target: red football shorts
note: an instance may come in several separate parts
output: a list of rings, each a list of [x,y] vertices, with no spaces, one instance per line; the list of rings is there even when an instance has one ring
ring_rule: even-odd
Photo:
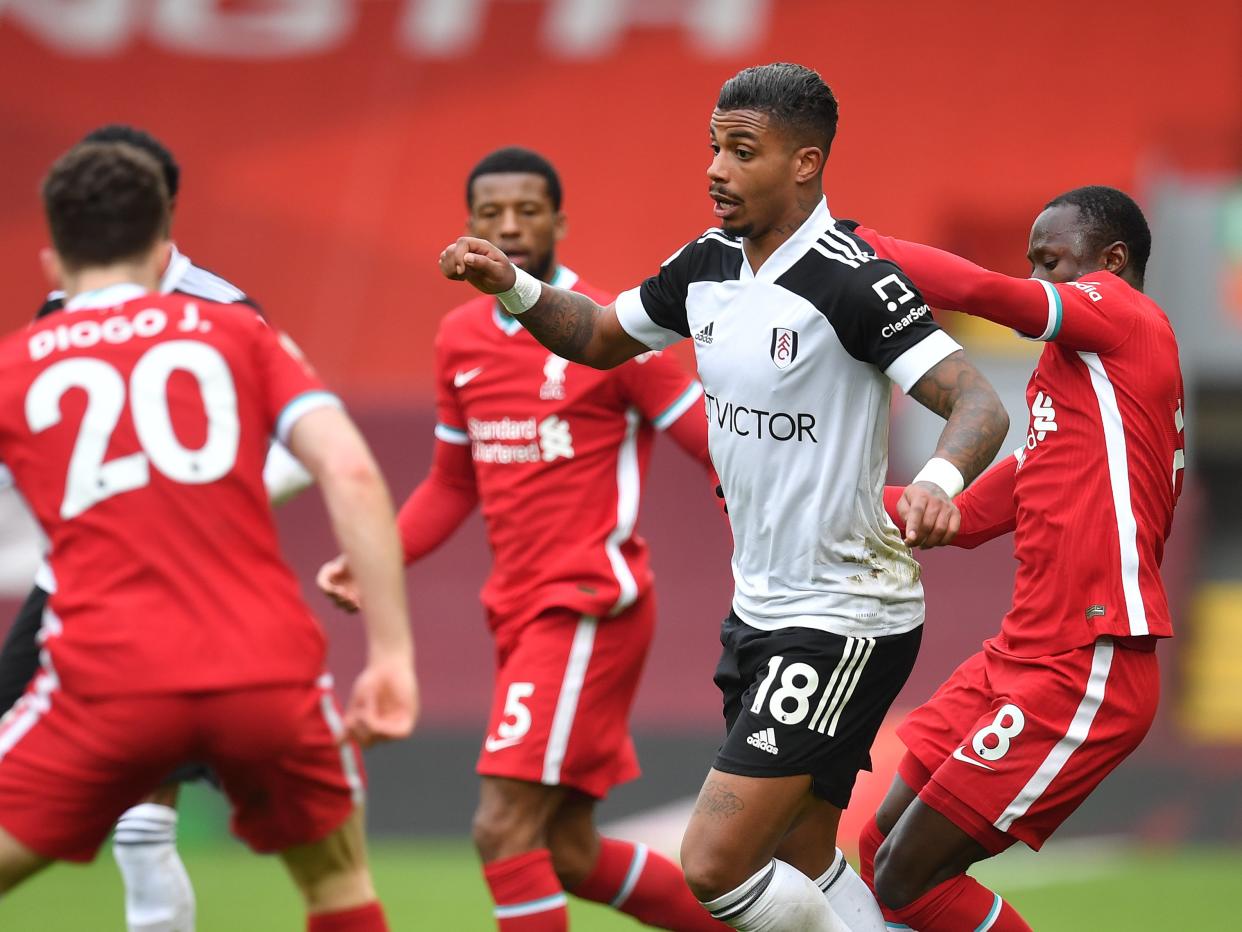
[[[988,640],[982,651],[965,661],[927,702],[913,712],[898,728],[898,734],[918,763],[907,757],[899,772],[923,802],[951,820],[994,854],[1021,840],[1036,851],[1079,806],[1098,784],[1140,744],[1154,719],[1159,697],[1159,674],[1155,651],[1128,648],[1108,637],[1091,645],[1060,654],[1033,658],[1010,655]]]
[[[637,777],[640,771],[628,726],[630,709],[654,631],[654,598],[647,593],[622,614],[609,618],[593,618],[562,609],[547,610],[531,620],[513,625],[495,624],[498,669],[488,730],[477,766],[478,773],[576,789],[594,798],[603,798],[612,787]]]
[[[311,685],[257,687],[224,692],[85,699],[59,690],[54,674],[43,672],[0,724],[0,826],[25,846],[44,857],[74,861],[91,861],[119,816],[159,786],[177,766],[190,760],[211,765],[233,806],[232,830],[258,852],[272,852],[320,839],[341,825],[363,798],[363,775],[356,747],[341,740],[343,729],[327,675]]]

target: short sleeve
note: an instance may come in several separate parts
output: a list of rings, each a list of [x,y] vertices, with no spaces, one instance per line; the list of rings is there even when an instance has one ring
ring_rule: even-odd
[[[695,244],[687,244],[666,260],[657,274],[647,279],[637,287],[621,293],[616,299],[615,308],[620,324],[630,336],[652,349],[662,349],[690,335],[687,318],[686,301],[690,280],[691,252]]]
[[[679,363],[669,355],[655,352],[641,355],[623,365],[620,373],[627,401],[639,410],[645,419],[658,430],[665,430],[699,402],[702,397],[702,386],[685,371]]]
[[[928,304],[907,276],[892,262],[879,260],[867,263],[848,277],[833,307],[827,309],[828,316],[847,351],[858,360],[874,364],[906,393],[935,365],[962,347],[935,323]]]
[[[343,407],[338,397],[326,389],[297,346],[287,335],[274,331],[255,316],[258,358],[269,421],[273,426],[273,433],[280,443],[288,445],[289,434],[299,419],[312,411],[322,407]]]
[[[453,445],[468,446],[470,442],[465,420],[459,403],[455,378],[467,380],[477,376],[479,372],[468,369],[457,376],[450,363],[450,350],[443,323],[435,341],[435,382],[436,416],[435,436],[440,440]]]

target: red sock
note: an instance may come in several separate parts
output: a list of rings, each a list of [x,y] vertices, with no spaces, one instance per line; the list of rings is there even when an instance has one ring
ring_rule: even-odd
[[[859,852],[859,873],[866,885],[874,891],[874,882],[875,860],[877,852],[885,837],[881,832],[873,815],[864,826],[860,834],[858,846]]]
[[[544,848],[484,864],[483,870],[495,904],[494,912],[500,932],[567,932],[568,922],[565,894],[555,873],[549,851]]]
[[[314,914],[308,917],[307,932],[389,932],[382,907],[377,900],[365,905],[345,910]]]
[[[978,932],[1031,932],[1031,928],[1012,907],[991,891],[965,873],[937,886],[921,897],[903,908],[891,912],[902,922],[921,932],[960,932],[965,929],[974,929]],[[890,911],[885,910],[886,919]]]
[[[635,918],[649,926],[681,932],[715,932],[729,927],[714,919],[697,900],[686,885],[682,871],[677,865],[643,845],[602,837],[598,859],[589,876],[571,891],[575,896],[608,905]]]

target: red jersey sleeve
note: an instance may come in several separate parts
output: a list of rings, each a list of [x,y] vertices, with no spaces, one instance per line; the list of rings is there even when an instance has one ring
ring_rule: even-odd
[[[664,431],[682,448],[709,468],[711,464],[707,454],[707,422],[702,409],[702,389],[700,383],[692,377],[670,356],[657,351],[641,355],[623,364],[621,374],[624,396],[657,430]]]
[[[437,440],[429,474],[412,492],[400,510],[397,521],[406,564],[414,562],[437,548],[447,540],[473,510],[479,500],[469,447]]]
[[[436,419],[435,436],[445,443],[460,446],[468,449],[470,442],[465,419],[460,407],[454,382],[454,374],[449,361],[450,349],[445,334],[445,330],[442,326],[435,340],[435,365]]]
[[[1032,278],[1023,279],[992,272],[954,254],[939,249],[878,234],[873,230],[860,226],[854,232],[873,246],[878,256],[897,262],[933,306],[957,310],[1011,327],[1028,339],[1061,343],[1074,350],[1109,353],[1128,337],[1137,317],[1130,286],[1109,272],[1094,272],[1089,280],[1055,284]]]
[[[969,550],[995,538],[1012,532],[1016,525],[1016,502],[1015,497],[1017,462],[1016,457],[1009,456],[988,470],[954,500],[961,514],[960,528],[951,545]],[[897,511],[897,505],[904,491],[902,486],[886,486],[884,492],[884,506],[890,518],[904,535],[905,526]]]
[[[294,342],[286,334],[275,331],[259,318],[254,317],[257,336],[255,347],[266,412],[274,434],[281,444],[287,445],[291,429],[300,418],[311,411],[326,406],[342,407],[340,400],[326,388]]]

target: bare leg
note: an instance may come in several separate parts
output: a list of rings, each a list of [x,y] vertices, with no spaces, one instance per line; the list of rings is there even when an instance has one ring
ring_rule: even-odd
[[[281,856],[294,882],[302,894],[309,914],[338,912],[363,906],[376,900],[376,895],[368,866],[362,808],[357,808],[341,826],[328,836],[316,842],[293,847],[281,852]]]
[[[0,828],[0,894],[6,893],[31,876],[51,863],[50,859],[42,857],[23,845],[4,830]]]

